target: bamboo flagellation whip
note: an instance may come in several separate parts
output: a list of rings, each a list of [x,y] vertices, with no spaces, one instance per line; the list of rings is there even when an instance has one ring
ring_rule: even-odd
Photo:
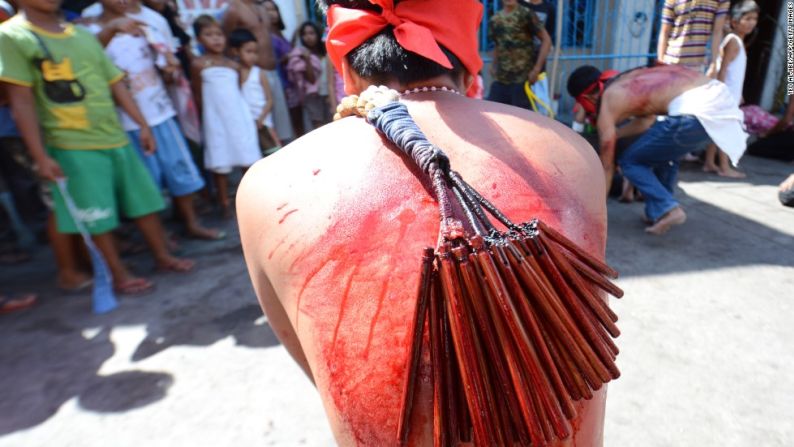
[[[513,222],[455,172],[444,152],[428,141],[399,100],[399,93],[384,87],[370,87],[359,96],[346,97],[340,104],[336,119],[352,115],[364,117],[420,168],[430,182],[440,209],[440,231],[438,247],[424,249],[407,371],[402,389],[402,404],[396,439],[406,445],[426,323],[429,331],[433,389],[433,434],[435,447],[471,442],[478,446],[517,445],[538,447],[572,436],[571,420],[576,417],[575,401],[593,397],[593,392],[621,374],[614,363],[619,350],[611,338],[618,336],[617,317],[600,296],[601,290],[620,298],[624,293],[609,280],[617,277],[617,272],[538,219],[519,224]],[[453,203],[462,210],[468,227],[453,212]],[[500,232],[491,220],[499,221],[507,230]]]

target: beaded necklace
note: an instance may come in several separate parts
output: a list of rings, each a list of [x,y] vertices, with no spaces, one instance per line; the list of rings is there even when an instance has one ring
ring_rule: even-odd
[[[411,94],[427,92],[432,92],[441,91],[448,92],[460,95],[461,93],[455,89],[449,88],[445,86],[439,86],[441,87],[433,86],[426,86],[422,87],[417,87],[413,89],[402,91],[401,96],[411,95]]]

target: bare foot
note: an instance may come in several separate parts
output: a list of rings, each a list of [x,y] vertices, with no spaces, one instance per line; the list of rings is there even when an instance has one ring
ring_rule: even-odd
[[[686,220],[686,215],[681,207],[676,207],[665,214],[652,225],[644,229],[646,233],[657,235],[661,235],[665,233],[673,226],[683,224]]]
[[[724,170],[718,171],[718,175],[722,177],[737,179],[741,179],[746,178],[746,174],[742,172],[729,167]]]
[[[186,273],[191,271],[195,265],[194,261],[190,259],[179,258],[172,256],[168,256],[157,261],[157,269],[159,272],[163,272]]]
[[[217,229],[213,229],[207,228],[199,225],[195,225],[187,228],[187,233],[188,237],[195,239],[210,240],[223,240],[226,236],[226,232]]]
[[[719,167],[715,164],[707,163],[708,164],[704,164],[702,168],[703,172],[710,173],[719,173],[720,171]]]
[[[114,291],[121,295],[129,295],[127,296],[142,295],[148,293],[154,290],[154,284],[146,279],[130,276],[120,280],[114,281]]]
[[[624,203],[632,203],[635,199],[635,188],[628,180],[624,179],[622,187],[622,192],[618,200],[619,202]]]

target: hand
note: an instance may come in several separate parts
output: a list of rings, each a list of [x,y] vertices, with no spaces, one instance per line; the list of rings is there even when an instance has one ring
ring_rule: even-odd
[[[266,118],[265,116],[264,116],[257,118],[256,123],[257,129],[262,129],[264,126],[264,122]]]
[[[789,125],[790,124],[783,119],[779,119],[777,123],[764,134],[763,133],[762,137],[765,137],[781,132],[786,129]]]
[[[148,155],[152,155],[156,150],[156,143],[154,138],[149,127],[145,126],[140,129],[139,138],[140,145],[143,150],[144,154]]]
[[[110,22],[109,26],[113,28],[116,33],[130,34],[134,36],[141,36],[144,34],[143,27],[146,26],[145,23],[129,18],[125,17],[121,17],[113,20]]]
[[[540,74],[540,69],[536,68],[534,68],[534,69],[530,71],[527,77],[528,82],[532,85],[537,81]]]
[[[43,159],[36,162],[38,175],[47,180],[54,181],[60,178],[64,178],[65,176],[59,164],[55,160],[50,157],[46,157]]]

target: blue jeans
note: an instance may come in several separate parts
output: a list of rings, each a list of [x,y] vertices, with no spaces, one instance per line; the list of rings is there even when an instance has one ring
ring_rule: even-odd
[[[679,165],[678,159],[687,153],[698,150],[711,141],[703,126],[694,116],[685,115],[666,117],[663,121],[658,121],[627,149],[621,154],[618,163],[624,175],[644,196],[646,215],[653,223],[665,214],[679,205],[673,196]]]

